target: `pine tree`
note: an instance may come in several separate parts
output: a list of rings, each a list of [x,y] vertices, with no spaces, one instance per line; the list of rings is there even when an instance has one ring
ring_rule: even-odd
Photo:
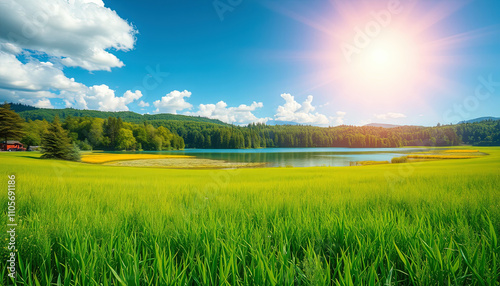
[[[10,139],[20,139],[24,134],[24,130],[23,130],[25,122],[17,113],[10,109],[10,105],[6,103],[2,106],[0,106],[0,139],[7,141]]]
[[[81,160],[80,149],[76,143],[74,143],[70,145],[69,152],[67,153],[66,160],[75,161],[79,161]]]
[[[77,146],[70,143],[70,139],[67,131],[62,128],[59,118],[58,119],[57,115],[53,122],[49,127],[47,133],[43,135],[42,142],[42,154],[41,158],[48,159],[59,159],[76,161],[80,160],[79,150]]]

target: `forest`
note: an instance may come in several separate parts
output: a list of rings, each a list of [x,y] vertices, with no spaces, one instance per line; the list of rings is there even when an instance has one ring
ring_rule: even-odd
[[[68,131],[71,142],[76,143],[81,150],[96,150],[158,150],[185,149],[184,140],[178,135],[173,133],[163,126],[156,128],[149,124],[137,124],[123,121],[119,118],[110,117],[106,119],[86,117],[75,117],[67,116],[63,122],[62,127]],[[41,120],[28,120],[25,126],[25,132],[21,142],[26,146],[38,146],[42,144],[42,139],[50,124],[46,119]]]
[[[164,126],[179,135],[183,138],[187,148],[248,148],[285,147],[340,147],[363,148],[383,148],[409,146],[451,146],[463,144],[473,145],[490,146],[500,145],[500,121],[489,121],[432,127],[404,126],[393,128],[385,128],[364,126],[360,127],[354,126],[321,127],[292,125],[277,125],[253,124],[243,127],[236,126],[224,127],[208,124],[200,124],[189,122],[163,122],[153,121],[149,123],[155,126]]]
[[[149,117],[126,111],[127,116],[110,116],[106,118],[104,115],[121,115],[121,112],[116,113],[84,110],[74,112],[84,112],[87,116],[74,116],[64,113],[66,109],[61,110],[33,109],[19,105],[13,107],[27,122],[25,126],[25,135],[20,141],[27,146],[40,146],[43,133],[55,116],[61,116],[63,128],[67,130],[72,141],[83,150],[164,150],[189,148],[212,149],[227,149],[287,147],[341,147],[364,148],[383,148],[409,146],[451,146],[463,144],[483,146],[500,146],[500,121],[488,121],[431,127],[407,126],[388,128],[365,126],[353,126],[321,127],[298,125],[278,125],[250,124],[246,126],[229,125],[216,120],[185,116],[166,114],[153,115]]]

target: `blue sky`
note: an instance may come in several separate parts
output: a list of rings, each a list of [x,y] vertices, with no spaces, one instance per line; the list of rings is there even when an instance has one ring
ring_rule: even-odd
[[[165,112],[206,116],[237,124],[289,121],[322,126],[344,124],[360,125],[373,122],[400,124],[430,125],[453,122],[483,116],[500,116],[500,3],[496,1],[396,1],[400,9],[390,10],[391,1],[227,1],[119,1],[81,0],[36,2],[11,0],[4,3],[0,15],[0,99],[55,108],[73,107],[106,110],[129,110],[141,113]],[[367,28],[374,20],[381,30],[368,36],[369,46],[358,49],[354,42],[359,31],[368,34]],[[354,61],[346,61],[345,46],[357,48]],[[387,23],[378,22],[375,15],[391,15]]]

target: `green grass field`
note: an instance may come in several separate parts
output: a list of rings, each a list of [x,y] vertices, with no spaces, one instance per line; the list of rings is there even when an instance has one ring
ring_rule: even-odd
[[[36,153],[0,153],[2,223],[1,268],[3,285],[12,284],[7,275],[7,176],[15,173],[17,186],[16,199],[17,214],[18,285],[500,285],[500,248],[498,242],[500,226],[500,148],[476,148],[491,155],[482,158],[339,168],[293,168],[214,170],[178,170],[105,166],[39,159]]]

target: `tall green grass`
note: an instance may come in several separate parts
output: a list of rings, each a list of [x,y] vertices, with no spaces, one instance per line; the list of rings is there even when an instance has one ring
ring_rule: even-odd
[[[16,199],[18,211],[17,245],[19,252],[17,285],[499,285],[500,269],[498,237],[500,225],[500,148],[480,149],[492,155],[477,159],[341,168],[294,168],[223,170],[173,170],[146,168],[113,167],[37,159],[38,155],[30,153],[0,153],[2,188],[7,189],[7,174],[16,174],[18,193]],[[12,284],[7,278],[6,263],[8,251],[0,244],[3,285]],[[2,219],[7,229],[7,195],[4,191],[0,200]],[[2,230],[2,242],[8,236]]]

